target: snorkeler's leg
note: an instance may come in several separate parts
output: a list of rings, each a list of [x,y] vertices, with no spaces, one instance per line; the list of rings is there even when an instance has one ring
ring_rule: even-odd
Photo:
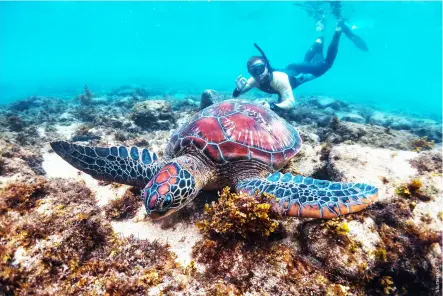
[[[316,60],[323,60],[323,52],[324,36],[323,32],[325,25],[324,27],[324,22],[323,18],[321,18],[317,21],[316,26],[316,30],[319,34],[319,36],[312,45],[306,53],[305,55],[304,62],[306,63],[310,63]]]
[[[311,74],[317,77],[321,76],[329,70],[332,66],[336,58],[338,51],[339,44],[341,35],[344,27],[341,21],[337,26],[330,44],[329,44],[326,57],[322,62],[316,63],[304,63],[292,64],[288,65],[287,69],[292,71],[296,71],[296,73],[305,74]],[[314,79],[312,78],[308,79],[304,79],[303,78],[304,82]]]
[[[328,71],[331,67],[337,55],[340,36],[341,36],[341,30],[339,29],[335,31],[335,32],[331,42],[328,48],[326,59],[322,59],[315,63],[311,62],[294,63],[290,64],[286,67],[285,71],[290,77],[294,77],[297,82],[297,85],[299,85],[319,77]]]
[[[288,65],[285,70],[289,76],[300,77],[300,75],[309,75],[306,77],[310,77],[310,79],[301,79],[305,82],[313,79],[312,75],[318,77],[324,74],[332,65],[334,61],[337,54],[339,40],[341,33],[336,31],[330,45],[329,45],[326,59],[323,58],[322,52],[315,52],[314,55],[308,63],[307,61],[300,63],[293,63]],[[323,46],[321,44],[321,49]]]
[[[323,66],[325,69],[323,73],[327,71],[333,64],[337,55],[339,43],[342,31],[340,26],[338,26],[335,31],[333,37],[329,46],[325,60],[324,66]]]
[[[309,49],[306,53],[304,58],[304,62],[307,63],[311,63],[314,59],[323,59],[323,49],[324,37],[322,36],[316,39],[316,40]]]
[[[290,76],[296,76],[300,74],[314,74],[314,76],[317,72],[318,66],[318,64],[316,64],[303,62],[301,63],[294,63],[290,64],[285,68],[285,72]]]

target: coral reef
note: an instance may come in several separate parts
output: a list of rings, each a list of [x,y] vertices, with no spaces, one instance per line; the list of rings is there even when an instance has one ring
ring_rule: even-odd
[[[258,238],[269,237],[270,234],[277,230],[279,223],[274,219],[276,215],[271,209],[271,205],[275,201],[275,197],[270,196],[266,194],[257,194],[253,197],[243,193],[238,194],[229,192],[231,188],[227,187],[223,189],[217,202],[212,202],[210,207],[207,203],[204,210],[205,214],[203,220],[197,223],[197,227],[205,233],[209,235],[217,235],[222,238],[229,239],[233,237],[240,236],[244,238]]]
[[[407,198],[411,198],[413,196],[418,196],[422,195],[421,188],[423,185],[422,181],[418,179],[414,179],[409,182],[411,183],[403,184],[401,186],[396,189],[396,194]]]
[[[38,107],[39,103],[39,101],[38,103],[39,98],[35,96],[34,96],[29,97],[29,98],[13,102],[10,104],[9,109],[13,111],[17,111],[19,112],[27,110],[33,108]]]
[[[229,295],[243,295],[247,294],[258,295],[325,295],[332,283],[315,263],[307,257],[298,255],[292,248],[281,242],[273,244],[258,244],[250,245],[242,241],[223,242],[206,239],[195,245],[193,253],[198,263],[205,265],[205,270],[200,276],[202,283],[210,294]]]
[[[48,151],[47,141],[61,138],[87,141],[95,145],[120,145],[145,147],[162,157],[172,129],[193,115],[198,108],[199,96],[178,88],[162,93],[140,86],[124,86],[99,99],[85,91],[83,102],[50,97],[32,97],[15,103],[0,111],[0,152],[0,294],[13,295],[99,295],[431,295],[436,295],[442,291],[442,258],[441,229],[443,214],[440,206],[443,196],[441,137],[441,126],[438,122],[411,118],[353,105],[328,97],[310,97],[301,100],[295,110],[278,112],[299,130],[304,142],[303,150],[281,171],[335,181],[367,182],[380,188],[380,200],[365,211],[330,220],[291,218],[281,219],[272,209],[273,196],[235,194],[226,188],[218,196],[213,192],[202,192],[197,199],[171,218],[158,223],[147,219],[137,188],[94,180],[67,166],[58,166],[58,158]],[[231,95],[221,93],[214,99],[223,100]]]
[[[22,130],[26,124],[19,116],[15,115],[11,115],[7,117],[7,123],[11,131],[13,131],[17,132],[22,131]]]
[[[443,164],[442,159],[442,153],[441,149],[435,149],[431,151],[425,151],[421,152],[418,156],[414,158],[409,161],[412,166],[417,169],[420,174],[422,174],[427,172],[431,172],[442,173],[442,168]]]
[[[84,93],[78,96],[77,100],[78,100],[81,105],[91,105],[92,103],[92,98],[93,96],[89,89],[87,85],[85,85],[84,88]]]
[[[300,241],[304,250],[322,262],[324,268],[330,273],[347,280],[355,281],[367,279],[376,263],[373,253],[376,249],[376,245],[381,241],[377,233],[373,233],[373,221],[365,218],[362,224],[353,223],[337,219],[325,222],[307,222],[299,226],[300,232]]]
[[[16,203],[7,203],[7,211],[0,216],[2,256],[0,279],[0,293],[22,295],[31,293],[40,295],[49,294],[55,290],[64,295],[116,294],[133,294],[142,295],[150,288],[162,282],[168,277],[172,277],[172,270],[183,271],[175,266],[173,254],[169,252],[167,247],[156,243],[150,243],[132,238],[119,238],[114,234],[110,225],[102,218],[91,193],[83,185],[62,180],[52,180],[45,183],[46,192],[40,196],[39,203],[23,203],[26,207],[15,207]],[[8,188],[0,194],[1,204],[15,194],[14,201],[21,193]],[[39,188],[27,186],[26,192],[40,192]],[[19,209],[23,214],[23,218],[13,214]],[[24,186],[16,184],[12,187]]]
[[[12,209],[22,214],[28,210],[34,208],[38,201],[41,196],[45,194],[46,186],[44,179],[40,178],[27,183],[20,182],[8,184],[0,193],[0,200],[2,201],[0,207],[0,213],[2,214],[6,213],[7,209]]]
[[[139,196],[132,191],[128,189],[122,197],[113,200],[108,204],[104,207],[105,213],[107,218],[111,220],[118,220],[132,218],[134,217],[137,211],[142,205],[142,201]]]
[[[89,124],[84,124],[79,126],[72,137],[72,141],[82,141],[97,140],[101,138],[102,137],[95,135],[92,131],[91,133],[91,129],[93,129],[93,126]]]
[[[441,233],[438,231],[434,232],[422,229],[419,230],[417,226],[407,218],[412,216],[412,213],[407,205],[403,201],[399,200],[388,204],[379,204],[371,210],[369,214],[375,218],[377,232],[378,232],[383,243],[375,254],[378,263],[372,270],[372,276],[366,285],[369,293],[374,293],[381,294],[385,292],[394,292],[402,294],[413,295],[422,294],[431,295],[441,289],[441,277],[440,268],[442,263],[441,258],[441,252],[436,256],[434,255],[432,259],[428,259],[430,254],[437,244],[441,243]]]
[[[91,106],[79,105],[77,106],[72,108],[71,112],[76,119],[81,121],[84,122],[94,122],[95,119],[98,113],[98,107],[95,106]]]
[[[413,141],[414,135],[406,131],[388,130],[382,127],[376,126],[371,126],[358,123],[342,121],[338,119],[331,121],[328,127],[319,128],[317,132],[320,138],[320,141],[325,141],[334,144],[344,143],[349,144],[359,143],[366,146],[382,148],[387,148],[403,150],[410,150],[410,146],[407,141]]]
[[[412,130],[417,136],[422,137],[426,137],[430,139],[428,140],[434,141],[437,143],[441,143],[442,141],[442,124],[434,123],[425,123],[427,124],[422,124],[417,127],[414,127]]]
[[[1,169],[0,175],[6,176],[10,176],[14,174],[18,174],[26,176],[37,174],[42,175],[45,173],[42,167],[43,158],[39,152],[27,149],[24,148],[13,143],[9,143],[0,139],[0,156],[2,159]]]
[[[426,135],[425,137],[416,139],[412,141],[411,145],[412,145],[414,151],[419,152],[423,150],[429,150],[433,148],[435,144],[433,140],[432,141],[428,141]]]
[[[442,143],[442,130],[441,123],[435,121],[386,113],[368,107],[348,104],[342,101],[333,98],[319,96],[321,97],[302,97],[297,99],[298,103],[297,107],[289,111],[278,110],[277,113],[289,121],[294,121],[299,125],[313,125],[324,128],[330,126],[331,120],[335,117],[341,122],[351,123],[370,124],[362,126],[366,130],[370,129],[390,131],[395,136],[404,134],[415,137],[426,137],[438,143]],[[377,137],[377,133],[371,133],[366,134]],[[339,143],[341,139],[334,139]],[[371,144],[370,140],[364,144]],[[403,133],[395,133],[399,131]]]

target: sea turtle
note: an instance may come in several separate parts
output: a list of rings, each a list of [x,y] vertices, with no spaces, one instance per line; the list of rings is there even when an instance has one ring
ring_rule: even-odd
[[[278,172],[301,149],[302,141],[296,129],[286,121],[268,108],[256,103],[234,99],[230,99],[210,106],[198,112],[185,124],[173,133],[167,147],[164,159],[159,159],[156,154],[143,148],[116,146],[106,148],[84,146],[64,141],[57,141],[50,143],[53,150],[71,165],[97,179],[116,182],[144,188],[141,193],[147,213],[154,219],[165,217],[178,210],[193,200],[201,190],[219,189],[229,186],[239,192],[255,193],[257,190],[275,195],[277,199],[276,206],[281,215],[322,218],[326,219],[362,210],[378,198],[378,189],[374,186],[362,183],[346,183],[334,182]]]

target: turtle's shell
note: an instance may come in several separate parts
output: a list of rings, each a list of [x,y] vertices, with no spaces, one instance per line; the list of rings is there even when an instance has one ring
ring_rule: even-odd
[[[168,146],[172,154],[176,156],[185,153],[196,153],[194,151],[199,151],[216,163],[222,164],[242,160],[256,160],[266,164],[275,169],[279,169],[300,150],[302,141],[295,128],[271,110],[259,104],[238,100],[228,100],[203,109],[192,117],[190,121],[175,132],[172,137]],[[197,150],[189,149],[193,145]]]

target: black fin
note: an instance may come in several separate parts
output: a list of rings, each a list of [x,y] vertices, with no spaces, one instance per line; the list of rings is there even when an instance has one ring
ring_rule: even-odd
[[[342,26],[343,33],[353,42],[356,47],[363,51],[368,52],[369,50],[367,45],[365,41],[360,37],[353,33],[349,27],[344,24]]]

